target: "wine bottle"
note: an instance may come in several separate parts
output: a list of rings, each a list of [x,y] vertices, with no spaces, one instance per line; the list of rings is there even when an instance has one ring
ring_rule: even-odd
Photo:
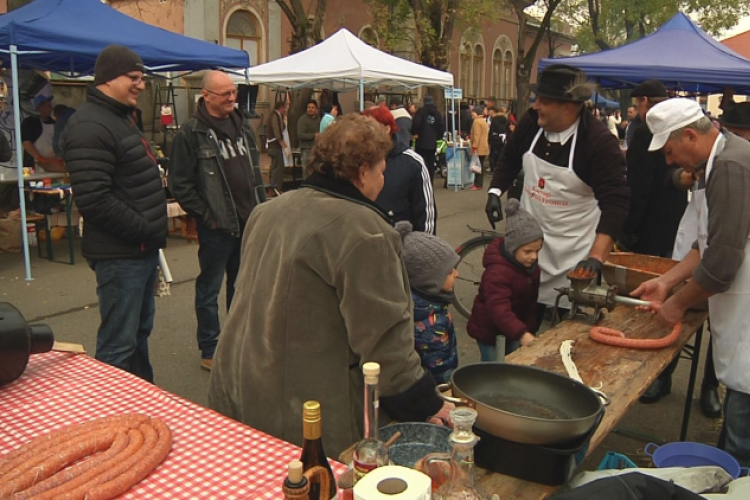
[[[378,378],[380,371],[380,364],[372,362],[363,364],[364,384],[364,421],[365,437],[356,446],[353,456],[354,481],[355,483],[373,469],[389,464],[388,454],[383,442],[379,439],[378,416],[379,401],[378,396]]]
[[[325,454],[321,437],[322,432],[321,427],[321,406],[319,402],[315,401],[308,401],[303,404],[303,436],[304,438],[302,452],[300,459],[303,464],[303,470],[306,471],[315,466],[321,466],[327,470],[329,477],[331,498],[336,499],[336,481],[327,458]],[[331,500],[320,498],[321,485],[317,477],[310,480],[310,500]]]

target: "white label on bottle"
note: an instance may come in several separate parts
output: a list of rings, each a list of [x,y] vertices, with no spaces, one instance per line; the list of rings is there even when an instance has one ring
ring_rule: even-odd
[[[375,399],[374,402],[374,408],[378,409],[379,407],[379,399]]]

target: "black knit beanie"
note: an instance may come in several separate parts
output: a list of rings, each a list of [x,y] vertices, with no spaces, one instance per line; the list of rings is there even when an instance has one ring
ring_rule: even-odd
[[[119,45],[109,45],[101,51],[95,62],[94,85],[99,85],[110,81],[122,75],[132,71],[145,71],[142,59],[134,52],[130,48]]]

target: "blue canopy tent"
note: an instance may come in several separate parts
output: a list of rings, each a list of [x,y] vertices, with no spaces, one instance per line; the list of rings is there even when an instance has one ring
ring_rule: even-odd
[[[750,90],[750,61],[742,57],[708,35],[684,14],[679,12],[655,32],[639,40],[611,50],[571,57],[540,60],[538,67],[540,71],[550,64],[568,64],[584,70],[589,77],[598,81],[601,87],[617,89],[631,88],[643,81],[650,79],[658,79],[670,88],[692,92],[705,93],[721,92],[727,87],[733,87],[739,92]]]
[[[170,32],[141,22],[117,11],[98,0],[37,0],[0,18],[0,60],[12,67],[15,136],[20,138],[20,118],[18,68],[38,69],[71,74],[93,74],[96,57],[103,48],[111,44],[127,45],[140,56],[150,71],[188,71],[213,68],[249,68],[248,53]],[[16,140],[16,157],[19,193],[23,201],[22,150],[21,141]],[[27,280],[31,278],[27,233],[22,230]],[[26,222],[25,206],[21,202],[22,228]]]
[[[589,100],[594,103],[597,108],[603,108],[618,109],[621,107],[619,102],[608,99],[599,93],[595,92]]]

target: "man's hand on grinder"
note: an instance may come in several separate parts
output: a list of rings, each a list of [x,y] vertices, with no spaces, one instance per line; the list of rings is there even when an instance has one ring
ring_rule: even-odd
[[[485,210],[489,221],[493,229],[497,228],[496,227],[496,222],[503,220],[502,207],[500,197],[492,193],[489,192]]]
[[[595,258],[589,257],[588,259],[581,261],[576,265],[575,270],[580,273],[586,275],[594,275],[592,274],[600,275],[602,268],[602,262]]]

